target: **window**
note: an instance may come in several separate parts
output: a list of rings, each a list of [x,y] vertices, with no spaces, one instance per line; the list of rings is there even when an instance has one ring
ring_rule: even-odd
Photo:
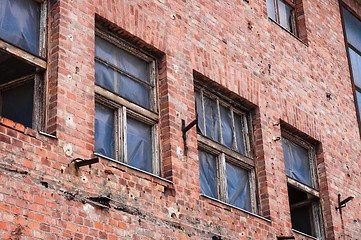
[[[355,99],[357,115],[358,120],[359,124],[359,128],[361,129],[361,21],[357,18],[349,11],[343,7],[342,10],[344,25],[345,36],[348,55],[350,66],[350,70],[353,82],[354,89],[355,93]]]
[[[0,115],[14,121],[22,124],[27,127],[37,128],[41,120],[40,114],[41,110],[42,91],[44,72],[46,69],[46,62],[44,58],[46,55],[45,41],[46,37],[46,1],[22,0],[1,0],[0,5],[0,69],[2,76],[0,82]]]
[[[156,90],[156,63],[155,59],[138,49],[114,36],[112,36],[101,31],[97,31],[97,35],[95,39],[95,76],[96,82],[95,129],[95,152],[100,155],[104,156],[116,161],[125,163],[131,166],[150,173],[159,174],[158,127],[158,116]]]
[[[296,30],[295,11],[295,5],[294,0],[267,0],[267,4],[269,17],[278,23],[283,27],[289,31],[295,34],[297,34]]]
[[[319,194],[317,182],[317,178],[315,166],[315,152],[313,146],[302,140],[286,132],[283,132],[282,144],[284,155],[284,160],[288,186],[288,194],[291,214],[292,228],[304,234],[318,238],[322,236],[322,231],[321,210],[319,200]]]
[[[305,20],[302,0],[267,0],[267,5],[268,17],[277,23],[285,29],[293,34],[306,43],[307,42],[307,38]]]
[[[198,140],[199,148],[198,152],[199,158],[200,182],[201,194],[221,201],[242,209],[252,212],[257,212],[255,190],[255,179],[254,162],[250,146],[250,118],[248,112],[225,98],[211,92],[197,84],[195,90],[196,107],[198,123]]]

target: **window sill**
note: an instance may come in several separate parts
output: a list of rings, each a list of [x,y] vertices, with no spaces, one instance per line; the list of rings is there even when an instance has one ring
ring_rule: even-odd
[[[319,238],[311,236],[307,234],[294,229],[292,229],[293,232],[297,234],[304,236],[302,237],[307,237],[307,238],[315,240],[319,240]]]
[[[300,42],[303,44],[308,47],[309,46],[308,43],[307,43],[301,39],[296,35],[285,28],[277,22],[271,18],[269,16],[268,18],[269,20],[284,30],[299,41]]]
[[[126,172],[137,177],[145,179],[149,181],[163,186],[172,189],[174,188],[174,184],[173,182],[169,180],[156,175],[137,168],[121,162],[98,153],[94,153],[94,156],[96,156],[106,160],[110,161],[109,164],[110,167],[113,167],[121,171]]]
[[[204,200],[202,199],[209,201],[209,204],[222,208],[226,210],[231,211],[234,209],[242,212],[257,218],[265,221],[269,223],[271,223],[271,220],[267,218],[261,216],[257,214],[250,212],[246,210],[232,205],[222,201],[208,196],[203,194],[200,194],[201,199]]]
[[[57,140],[57,137],[54,135],[46,133],[41,131],[37,131],[31,128],[27,127],[26,128],[23,124],[15,122],[9,119],[0,116],[0,125],[10,128],[16,131],[34,138],[39,138],[39,135],[45,136],[49,138]]]

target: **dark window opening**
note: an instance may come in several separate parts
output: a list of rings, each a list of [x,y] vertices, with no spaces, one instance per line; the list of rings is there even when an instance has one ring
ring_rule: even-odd
[[[312,236],[316,236],[314,229],[314,219],[312,209],[313,199],[309,199],[308,194],[301,191],[291,186],[288,186],[289,203],[290,205],[291,214],[292,228],[299,231],[307,234]]]
[[[16,122],[22,123],[25,127],[32,127],[33,102],[34,90],[34,81],[31,81],[24,84],[5,90],[0,92],[1,96],[1,115]]]

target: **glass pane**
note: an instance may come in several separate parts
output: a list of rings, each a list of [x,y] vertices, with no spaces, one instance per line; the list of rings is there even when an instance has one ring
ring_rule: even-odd
[[[223,140],[223,144],[228,147],[232,149],[233,149],[233,139],[234,137],[232,129],[232,120],[231,111],[223,106],[221,104],[220,106],[221,125],[221,127]]]
[[[111,68],[97,61],[95,61],[95,75],[96,83],[101,86],[107,89],[116,93],[118,89],[117,88],[116,86],[119,86],[120,78],[121,74],[115,71]]]
[[[24,84],[14,88],[12,88],[1,93],[2,99],[2,116],[9,119],[22,124],[27,127],[32,127],[33,102],[34,88],[34,83],[32,80],[31,82]]]
[[[103,60],[108,62],[127,72],[132,75],[145,81],[149,82],[150,78],[149,75],[149,63],[122,49],[99,37],[96,37],[95,42],[95,55]]]
[[[238,115],[234,113],[235,129],[236,139],[237,147],[237,151],[242,154],[244,155],[245,153],[245,144],[243,130],[244,132],[242,121],[243,123],[241,116]]]
[[[250,190],[249,176],[248,171],[226,162],[227,187],[228,197],[228,202],[233,205],[246,210],[252,211],[251,207]]]
[[[275,21],[276,21],[276,14],[274,0],[267,0],[267,6],[268,16]]]
[[[210,99],[204,96],[205,119],[206,127],[206,136],[218,142],[220,142],[219,129],[218,110],[216,101]]]
[[[120,49],[121,53],[120,65],[122,69],[134,76],[143,80],[149,82],[150,79],[149,74],[149,63],[139,58],[134,55]]]
[[[152,146],[151,129],[152,127],[148,125],[131,118],[127,118],[127,155],[128,159],[127,160],[128,164],[135,167],[148,172],[152,172]]]
[[[198,154],[199,156],[200,181],[201,193],[205,195],[209,196],[213,198],[217,198],[216,175],[216,157],[203,151],[199,150]]]
[[[19,0],[0,0],[0,38],[38,56],[39,52],[40,21],[40,5],[34,1],[28,0],[29,1]]]
[[[349,47],[349,52],[351,64],[352,71],[354,82],[354,84],[360,88],[361,88],[361,56],[350,48]]]
[[[95,152],[111,158],[115,159],[114,148],[115,150],[114,137],[114,110],[110,109],[99,104],[96,104],[95,109]]]
[[[278,4],[279,10],[280,25],[289,31],[294,33],[293,24],[293,8],[286,4],[281,0],[279,0]]]
[[[201,134],[203,134],[205,133],[204,128],[204,121],[202,111],[202,101],[200,93],[197,90],[195,93],[196,108],[197,118],[198,122],[197,123],[198,127],[201,132]]]
[[[312,186],[309,157],[308,150],[288,140],[289,139],[282,138],[282,145],[284,153],[284,159],[286,171],[286,175],[296,180],[309,186]]]
[[[150,90],[148,86],[144,84],[127,77],[128,76],[122,75],[121,75],[119,87],[117,91],[119,95],[135,103],[148,109],[150,109]]]
[[[359,20],[352,14],[347,10],[344,8],[342,9],[345,26],[346,31],[347,41],[357,49],[360,51],[361,51],[361,21]]]

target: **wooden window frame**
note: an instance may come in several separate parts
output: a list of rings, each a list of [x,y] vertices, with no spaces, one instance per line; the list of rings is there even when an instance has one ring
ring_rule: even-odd
[[[103,155],[95,152],[95,154],[116,162],[127,164],[127,116],[128,116],[151,127],[152,149],[152,170],[151,174],[161,175],[160,164],[159,135],[159,127],[158,100],[157,95],[158,91],[157,86],[157,59],[145,53],[131,44],[113,35],[112,33],[106,32],[97,28],[95,35],[123,50],[149,63],[149,69],[150,83],[146,83],[142,80],[107,62],[104,63],[117,71],[136,81],[144,83],[152,88],[150,95],[150,109],[138,105],[120,96],[116,93],[95,84],[95,102],[113,110],[114,112],[115,130],[114,134],[115,146],[115,159]],[[95,56],[96,61],[104,62],[102,60]]]
[[[298,36],[298,26],[296,18],[297,18],[296,11],[296,5],[295,0],[273,0],[275,12],[276,18],[275,20],[277,23],[278,24],[291,33],[296,36]],[[280,20],[279,5],[279,1],[281,1],[285,4],[289,6],[293,9],[292,16],[292,29],[294,29],[294,31],[290,31],[283,26],[281,25]]]
[[[316,156],[315,147],[311,144],[305,141],[299,137],[285,130],[282,130],[282,137],[307,150],[308,152],[308,158],[310,169],[312,183],[311,187],[292,178],[286,175],[287,181],[287,185],[299,191],[303,192],[307,194],[307,200],[301,202],[290,206],[290,210],[307,205],[311,205],[312,217],[314,219],[310,219],[311,227],[316,236],[311,236],[309,237],[323,239],[324,235],[323,230],[323,225],[321,209],[319,187],[317,174],[316,163]],[[309,235],[293,228],[294,232],[295,231],[303,234],[309,236]]]
[[[251,124],[252,120],[250,115],[243,106],[236,104],[231,100],[217,94],[213,93],[205,87],[201,87],[199,82],[195,79],[195,91],[199,92],[202,99],[202,112],[204,116],[204,102],[203,97],[205,96],[216,101],[217,105],[218,113],[220,108],[220,104],[231,110],[233,126],[233,135],[234,133],[234,127],[233,112],[243,117],[243,135],[245,150],[245,156],[235,150],[231,149],[224,145],[200,133],[197,134],[198,148],[200,150],[210,154],[216,157],[216,175],[217,199],[228,204],[226,163],[228,162],[248,172],[248,176],[250,188],[251,209],[252,213],[258,213],[256,186],[256,182],[255,163],[253,158],[253,154],[251,146],[251,138],[250,134],[252,126]],[[219,125],[221,143],[223,138],[221,129]],[[205,119],[203,116],[203,126],[205,126]],[[221,120],[219,119],[219,124],[221,124]]]
[[[33,0],[40,4],[40,20],[39,43],[39,51],[37,56],[24,50],[12,44],[0,39],[0,51],[6,54],[10,55],[19,59],[35,67],[36,69],[35,73],[34,73],[11,80],[5,83],[0,85],[0,98],[3,91],[17,87],[30,82],[34,80],[34,94],[33,99],[32,122],[32,128],[37,130],[41,130],[44,126],[45,116],[43,115],[43,111],[45,107],[44,98],[44,93],[46,81],[45,80],[45,72],[47,69],[47,45],[46,47],[47,39],[47,17],[48,5],[47,1],[43,0]],[[1,114],[1,108],[0,110],[0,116]]]

